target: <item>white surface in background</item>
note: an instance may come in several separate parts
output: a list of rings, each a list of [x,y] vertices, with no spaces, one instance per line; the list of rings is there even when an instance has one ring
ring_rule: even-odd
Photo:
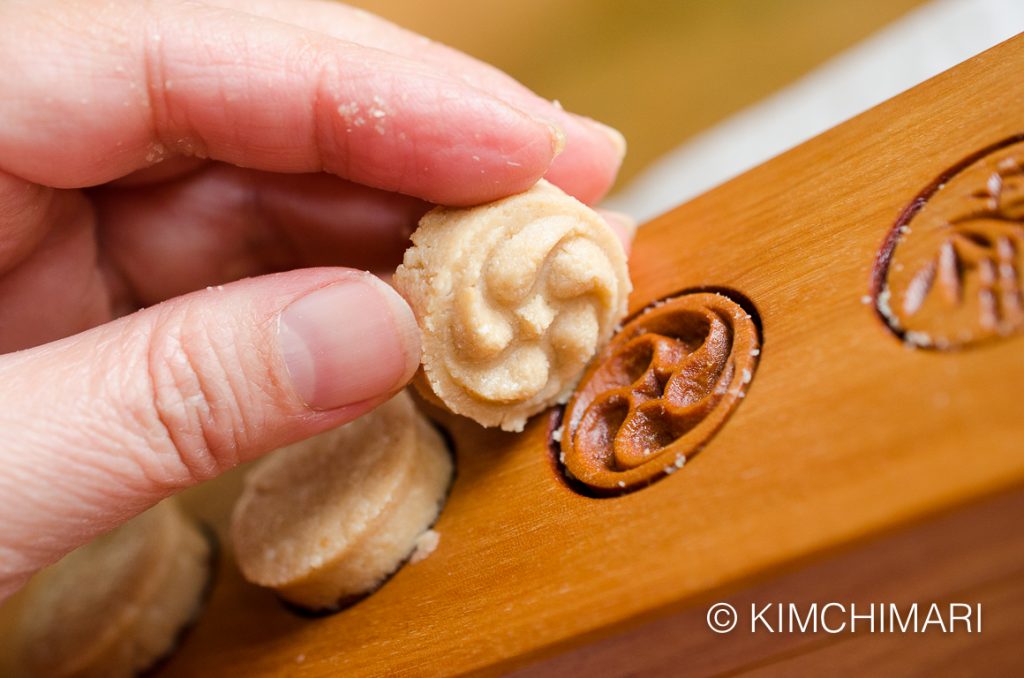
[[[643,222],[699,194],[1024,30],[1024,0],[935,0],[885,28],[759,104],[740,112],[669,153],[605,202],[603,206],[625,212]]]

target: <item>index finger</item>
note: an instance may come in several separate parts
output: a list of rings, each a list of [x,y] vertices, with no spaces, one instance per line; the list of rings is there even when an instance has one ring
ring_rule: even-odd
[[[598,122],[562,109],[560,104],[544,99],[502,71],[456,50],[418,35],[367,12],[332,0],[203,0],[208,3],[270,18],[320,32],[332,37],[386,50],[397,55],[415,59],[489,93],[533,115],[552,121],[566,133],[566,146],[544,177],[587,204],[597,202],[613,184],[626,149],[625,140],[619,132]]]
[[[3,3],[0,21],[6,28],[0,42],[0,90],[0,169],[37,183],[64,188],[94,185],[118,178],[175,154],[212,158],[240,166],[279,172],[326,171],[359,183],[443,204],[476,204],[524,190],[541,178],[561,148],[563,135],[556,127],[458,79],[410,59],[264,18],[201,5],[174,3]]]

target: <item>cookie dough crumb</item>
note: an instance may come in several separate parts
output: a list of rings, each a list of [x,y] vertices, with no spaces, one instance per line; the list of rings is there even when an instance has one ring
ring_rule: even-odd
[[[415,548],[410,558],[410,563],[417,563],[427,558],[435,551],[439,544],[441,534],[431,528],[418,537],[415,544]]]

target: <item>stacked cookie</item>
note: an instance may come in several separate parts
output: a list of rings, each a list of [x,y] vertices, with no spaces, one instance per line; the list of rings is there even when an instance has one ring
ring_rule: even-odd
[[[452,478],[453,464],[446,445],[432,425],[416,410],[408,393],[402,392],[372,412],[344,426],[273,453],[250,474],[232,517],[232,540],[239,567],[248,581],[275,589],[281,597],[298,607],[315,612],[336,610],[374,590],[410,556],[418,540],[437,518]]]
[[[3,608],[6,630],[4,644],[9,649],[2,660],[0,673],[13,676],[132,676],[153,666],[173,649],[181,632],[198,617],[211,576],[214,549],[211,541],[192,521],[185,517],[173,499],[161,503],[109,533],[80,548],[40,573]]]

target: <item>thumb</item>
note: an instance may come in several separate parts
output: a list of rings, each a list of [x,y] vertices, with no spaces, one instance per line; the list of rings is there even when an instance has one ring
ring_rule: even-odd
[[[303,270],[246,280],[181,297],[70,338],[0,358],[0,506],[6,507],[0,526],[0,600],[21,585],[32,572],[177,491],[213,477],[239,463],[359,417],[402,387],[418,367],[419,335],[412,312],[397,293],[367,272],[327,268]]]

